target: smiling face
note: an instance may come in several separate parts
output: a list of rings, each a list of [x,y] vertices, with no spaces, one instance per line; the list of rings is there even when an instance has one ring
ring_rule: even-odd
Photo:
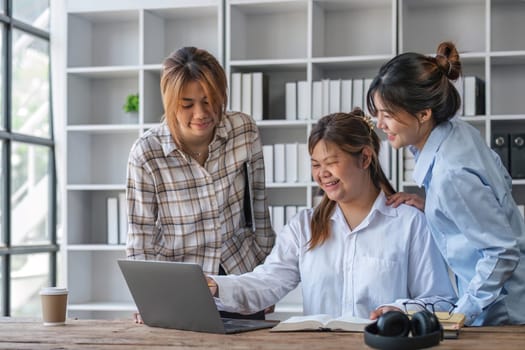
[[[212,107],[204,90],[199,82],[195,81],[191,81],[184,86],[181,93],[178,108],[176,113],[177,129],[178,134],[186,144],[192,144],[204,142],[209,143],[212,139],[215,128],[219,121],[219,117]]]
[[[434,126],[431,116],[431,110],[425,110],[421,112],[415,117],[407,112],[402,110],[394,112],[385,107],[377,93],[374,96],[374,103],[377,109],[377,127],[381,129],[387,136],[389,142],[393,148],[398,149],[405,146],[412,145],[421,150]]]
[[[339,203],[339,204],[355,202],[362,198],[362,192],[369,192],[369,187],[371,183],[368,168],[369,162],[365,161],[363,155],[352,155],[343,151],[336,144],[321,139],[314,147],[311,155],[312,169],[312,174],[315,181],[330,199]]]

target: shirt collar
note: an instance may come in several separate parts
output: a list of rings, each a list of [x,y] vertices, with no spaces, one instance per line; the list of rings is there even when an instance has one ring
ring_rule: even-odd
[[[420,152],[415,152],[411,149],[415,155],[416,161],[413,174],[413,179],[420,188],[423,184],[427,175],[430,171],[433,165],[436,154],[445,138],[446,138],[452,129],[452,125],[450,121],[446,121],[436,126],[432,131],[422,149]]]
[[[158,134],[161,146],[166,157],[174,151],[179,149],[172,136],[166,121],[164,120],[161,124]],[[230,123],[225,123],[225,115],[219,123],[216,128],[214,137],[211,143],[212,144],[218,140],[223,140],[227,139],[229,130],[231,130],[231,126]],[[180,152],[183,154],[185,152]]]
[[[395,208],[386,204],[387,199],[385,193],[381,190],[375,201],[370,211],[363,221],[356,229],[360,227],[366,227],[372,219],[376,213],[379,213],[388,216],[397,216],[397,212]],[[344,215],[339,205],[336,205],[335,209],[330,219],[336,221],[341,220],[345,221]]]

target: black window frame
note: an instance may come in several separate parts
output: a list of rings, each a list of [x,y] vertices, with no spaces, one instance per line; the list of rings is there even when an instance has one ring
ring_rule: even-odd
[[[3,115],[2,126],[0,130],[0,141],[3,145],[0,159],[3,176],[0,184],[3,188],[3,196],[0,203],[2,213],[2,227],[4,240],[0,246],[0,258],[2,262],[1,275],[1,284],[2,292],[1,296],[2,316],[11,316],[11,257],[18,255],[26,255],[38,253],[49,253],[49,282],[54,286],[57,280],[57,255],[59,248],[57,241],[57,196],[56,159],[52,103],[51,64],[51,54],[49,50],[49,114],[50,118],[49,122],[50,132],[49,138],[44,138],[12,132],[11,128],[12,66],[12,41],[14,29],[47,41],[51,51],[50,32],[40,29],[12,17],[13,2],[17,0],[5,0],[3,11],[0,15],[0,25],[4,27],[3,36],[3,51],[1,55],[0,69],[4,72],[2,80],[4,108],[0,111]],[[23,143],[29,145],[44,146],[49,148],[49,212],[48,228],[50,236],[50,244],[34,245],[12,246],[11,241],[12,234],[11,229],[11,150],[13,142]]]

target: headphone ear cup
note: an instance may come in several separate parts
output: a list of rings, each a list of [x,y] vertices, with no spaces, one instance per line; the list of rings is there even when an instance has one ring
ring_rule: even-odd
[[[411,327],[411,322],[407,315],[401,312],[397,311],[388,311],[380,316],[377,322],[377,334],[384,336],[393,337],[405,337],[409,334]]]
[[[413,313],[411,321],[412,336],[420,336],[429,334],[440,330],[440,325],[439,321],[436,316],[432,313],[427,311],[422,311]]]

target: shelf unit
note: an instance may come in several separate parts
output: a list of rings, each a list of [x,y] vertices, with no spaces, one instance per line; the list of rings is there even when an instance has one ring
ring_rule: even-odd
[[[63,212],[65,237],[62,243],[65,279],[69,290],[69,317],[90,318],[130,317],[135,308],[130,294],[116,263],[117,259],[125,258],[124,244],[107,245],[107,227],[106,202],[108,197],[116,197],[125,191],[127,158],[132,144],[143,132],[159,122],[163,113],[160,91],[160,74],[162,60],[177,48],[191,45],[205,48],[222,61],[223,51],[223,2],[219,0],[192,0],[180,1],[160,0],[138,1],[89,1],[72,0],[68,2],[66,10],[67,31],[66,98],[66,118],[65,193]],[[139,93],[139,113],[127,114],[122,109],[127,94]]]
[[[479,129],[489,144],[495,132],[525,132],[525,99],[520,97],[525,88],[525,37],[512,33],[525,33],[525,1],[495,0],[210,0],[89,1],[70,0],[66,11],[68,34],[66,78],[67,93],[66,126],[67,153],[64,158],[66,183],[63,209],[65,236],[63,244],[66,281],[70,290],[69,311],[71,317],[109,318],[128,315],[135,307],[114,260],[125,257],[124,245],[106,245],[105,199],[125,191],[125,170],[130,146],[137,137],[161,120],[162,107],[159,89],[161,60],[173,50],[184,45],[203,47],[215,55],[224,66],[229,77],[233,73],[263,72],[268,80],[268,104],[264,120],[258,122],[263,144],[306,142],[315,120],[309,103],[307,120],[285,121],[285,82],[306,81],[310,97],[313,82],[323,79],[352,79],[373,77],[381,66],[399,52],[416,51],[433,55],[439,41],[454,40],[460,50],[465,75],[477,75],[486,81],[486,115],[465,118]],[[270,205],[311,206],[318,190],[314,182],[267,183]],[[420,191],[404,177],[403,152],[392,152],[391,182],[399,190]],[[301,293],[295,290],[276,307],[280,315],[301,312]],[[141,98],[137,116],[124,114],[121,107],[127,94],[138,92]],[[525,180],[515,179],[513,192],[518,203],[525,203]]]
[[[312,82],[324,79],[372,78],[381,65],[393,56],[397,50],[395,37],[397,22],[395,1],[385,0],[363,1],[320,1],[314,0],[256,1],[226,0],[226,70],[229,77],[233,73],[263,72],[268,81],[268,112],[258,124],[263,144],[288,143],[306,143],[309,134],[316,121],[311,115],[311,101],[308,102],[308,119],[293,121],[285,120],[285,82],[306,81],[310,97]],[[282,205],[290,204],[311,206],[313,197],[318,190],[314,182],[286,184],[271,183],[267,184],[271,204]],[[392,182],[396,182],[397,173],[393,171]]]

